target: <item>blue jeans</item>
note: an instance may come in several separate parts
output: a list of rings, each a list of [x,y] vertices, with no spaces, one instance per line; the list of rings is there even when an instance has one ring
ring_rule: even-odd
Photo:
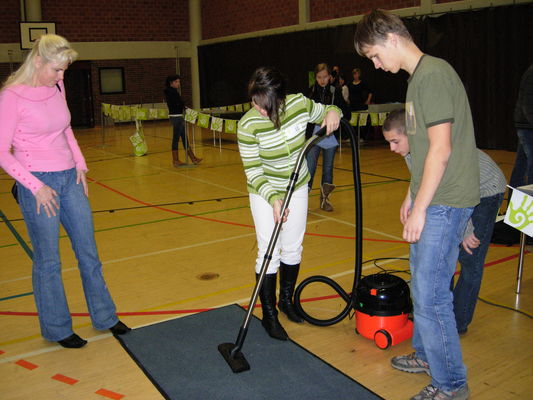
[[[491,239],[496,217],[499,209],[503,200],[504,194],[502,193],[493,196],[481,198],[480,203],[475,207],[471,217],[475,235],[481,242],[479,246],[472,250],[472,255],[468,254],[461,245],[458,259],[461,266],[461,271],[453,292],[454,300],[454,310],[457,328],[459,333],[465,332],[468,326],[472,320],[482,280],[485,259]]]
[[[173,126],[172,150],[178,150],[179,139],[181,138],[184,148],[188,150],[187,136],[185,132],[185,125],[183,117],[170,117],[170,120]]]
[[[533,129],[517,129],[518,145],[515,163],[511,176],[509,184],[513,187],[517,187],[533,183]]]
[[[43,209],[37,214],[35,196],[28,190],[18,183],[19,202],[33,248],[33,268],[32,275],[34,296],[38,312],[42,336],[49,341],[58,341],[66,338],[72,334],[72,322],[63,286],[59,248],[60,223],[62,224],[69,237],[77,259],[88,309],[94,327],[99,330],[105,330],[115,325],[118,321],[115,307],[104,280],[95,242],[92,215],[88,200],[83,190],[82,184],[76,184],[77,173],[75,169],[56,172],[32,172],[36,177],[57,192],[56,200],[61,208],[56,211],[56,216],[48,217]]]
[[[314,145],[309,151],[306,156],[308,168],[310,175],[310,179],[308,183],[309,190],[312,189],[313,181],[317,166],[318,158],[322,149],[323,157],[323,161],[322,174],[321,185],[325,183],[333,184],[333,169],[335,153],[338,146],[327,149],[323,149],[316,145]]]
[[[453,310],[453,297],[450,287],[450,281],[455,271],[459,250],[466,224],[474,208],[457,208],[440,205],[427,207],[425,224],[419,242],[410,245],[410,266],[412,277],[411,286],[414,310],[414,334],[412,343],[418,357],[429,363],[433,385],[441,390],[452,391],[459,389],[466,384],[466,369],[462,360],[462,353]]]

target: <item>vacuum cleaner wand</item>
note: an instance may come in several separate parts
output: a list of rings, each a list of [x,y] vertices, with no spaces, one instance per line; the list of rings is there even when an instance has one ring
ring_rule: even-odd
[[[235,343],[223,343],[218,345],[218,349],[234,373],[238,373],[251,369],[249,365],[241,351],[244,341],[246,337],[251,317],[256,304],[259,293],[278,238],[283,222],[281,221],[276,223],[264,256],[258,279],[257,279],[251,299],[243,322],[239,330],[238,336]],[[313,145],[324,137],[326,133],[326,127],[323,127],[305,143],[299,154],[293,171],[290,178],[286,193],[284,198],[280,215],[283,216],[289,204],[297,182],[300,168],[305,159],[305,156]]]

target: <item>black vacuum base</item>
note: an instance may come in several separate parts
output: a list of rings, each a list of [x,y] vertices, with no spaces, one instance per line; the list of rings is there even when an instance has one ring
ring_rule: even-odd
[[[232,355],[233,349],[237,346],[233,343],[223,343],[218,345],[218,349],[234,373],[238,373],[250,370],[250,366],[246,360],[243,354],[239,350],[236,354]]]

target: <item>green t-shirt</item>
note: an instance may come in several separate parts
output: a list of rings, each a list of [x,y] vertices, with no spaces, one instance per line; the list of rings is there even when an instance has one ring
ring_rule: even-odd
[[[428,128],[444,123],[451,122],[451,129],[452,151],[444,174],[430,205],[443,205],[460,208],[476,206],[480,201],[479,182],[479,165],[470,106],[464,87],[459,77],[452,67],[444,60],[430,56],[424,55],[420,60],[414,72],[409,79],[406,101],[406,127],[412,159],[412,175],[410,188],[413,199],[416,198],[422,179],[426,157],[429,149]]]

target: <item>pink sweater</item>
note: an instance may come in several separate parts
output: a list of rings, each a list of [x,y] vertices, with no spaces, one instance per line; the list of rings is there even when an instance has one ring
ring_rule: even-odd
[[[62,171],[75,167],[79,170],[88,170],[85,161],[70,126],[70,114],[65,98],[64,83],[60,81],[61,93],[57,87],[32,87],[24,85],[17,85],[6,88],[0,92],[0,166],[11,176],[35,194],[43,185],[41,181],[32,175],[29,171],[48,172]]]

